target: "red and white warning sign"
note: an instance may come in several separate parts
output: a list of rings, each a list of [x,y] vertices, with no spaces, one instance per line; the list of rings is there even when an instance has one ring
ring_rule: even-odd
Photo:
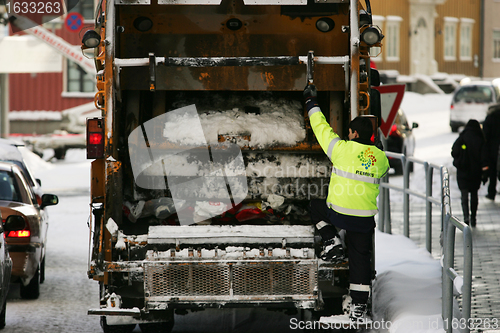
[[[404,83],[399,85],[384,85],[376,87],[371,88],[379,91],[381,96],[381,123],[380,128],[385,138],[387,138],[389,134],[391,127],[394,122],[397,112],[401,104],[404,95],[405,89]]]

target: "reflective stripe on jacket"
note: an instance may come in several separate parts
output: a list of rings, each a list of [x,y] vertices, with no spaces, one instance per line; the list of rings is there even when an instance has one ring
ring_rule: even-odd
[[[320,145],[332,162],[333,166],[328,192],[327,203],[329,207],[341,214],[356,216],[372,216],[378,213],[377,201],[380,179],[389,171],[389,163],[385,153],[373,145],[367,145],[354,141],[342,140],[333,130],[326,120],[319,107],[315,106],[309,110],[309,115],[311,126]]]

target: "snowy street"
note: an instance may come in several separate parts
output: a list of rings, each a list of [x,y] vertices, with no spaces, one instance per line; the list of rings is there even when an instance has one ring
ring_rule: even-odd
[[[87,316],[87,309],[98,307],[98,283],[87,278],[89,232],[87,226],[90,211],[89,202],[90,162],[85,160],[85,150],[69,150],[65,161],[45,162],[33,156],[27,161],[36,177],[40,178],[45,192],[57,194],[60,200],[59,205],[47,208],[50,216],[46,268],[46,279],[40,288],[40,297],[37,301],[20,299],[18,286],[12,284],[7,304],[6,328],[2,332],[45,333],[88,333],[101,332],[98,316]],[[452,176],[451,186],[452,200],[460,200],[451,162],[450,149],[458,134],[452,133],[448,124],[450,95],[421,95],[407,92],[402,105],[410,122],[418,122],[419,126],[414,132],[416,139],[416,158],[447,166]],[[397,274],[410,274],[412,269],[420,269],[420,279],[414,279],[414,290],[403,296],[404,291],[394,297],[394,302],[403,302],[406,297],[415,297],[430,284],[440,290],[440,286],[435,285],[440,268],[439,263],[423,250],[415,247],[411,241],[395,236],[382,235],[383,243],[377,243],[377,273],[397,278]],[[215,316],[213,311],[206,311],[199,315],[177,316],[174,332],[217,332],[230,331],[233,324],[238,328],[238,332],[265,332],[286,331],[290,320],[280,313],[247,311],[237,318],[230,313]],[[430,298],[423,306],[431,310],[440,311],[440,299]],[[424,174],[416,169],[412,176],[412,183],[424,187],[420,179]],[[379,310],[390,308],[389,299],[378,299],[385,304],[379,304]],[[398,265],[411,257],[417,264]],[[436,289],[427,288],[427,293],[437,293]],[[396,182],[400,182],[402,177],[390,177]],[[393,251],[395,244],[401,248],[398,252]],[[480,196],[485,194],[484,186],[480,191]],[[438,318],[431,313],[429,318]],[[394,200],[400,200],[396,194]],[[133,332],[140,332],[139,327]]]

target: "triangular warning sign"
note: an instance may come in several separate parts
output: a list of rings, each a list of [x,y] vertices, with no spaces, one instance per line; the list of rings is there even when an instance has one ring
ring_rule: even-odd
[[[372,87],[380,92],[381,104],[381,123],[380,128],[385,138],[387,138],[403,98],[405,90],[405,84],[399,85],[384,85],[377,87]]]

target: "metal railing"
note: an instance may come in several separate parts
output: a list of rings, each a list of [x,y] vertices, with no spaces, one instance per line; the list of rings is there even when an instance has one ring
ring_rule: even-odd
[[[444,225],[443,259],[442,263],[443,267],[442,286],[442,303],[444,327],[447,333],[451,333],[455,329],[460,329],[466,333],[470,332],[471,303],[472,293],[473,246],[472,241],[472,232],[469,226],[452,215],[451,208],[451,201],[449,187],[449,175],[446,168],[443,175],[444,183],[447,184],[443,189],[444,213],[445,221]],[[463,253],[464,257],[463,268],[463,278],[456,272],[454,263],[455,255],[455,240],[456,228],[463,232]],[[453,293],[454,285],[457,292],[462,295],[462,309],[461,318],[458,319],[453,316]]]
[[[403,169],[403,187],[388,183],[388,174],[380,184],[379,213],[379,230],[388,233],[392,233],[390,198],[390,189],[403,192],[403,232],[406,237],[410,237],[410,195],[424,199],[426,203],[426,226],[425,230],[426,236],[426,250],[432,254],[432,206],[438,204],[441,208],[441,230],[443,238],[442,247],[443,258],[442,263],[443,267],[442,280],[442,314],[445,331],[450,333],[455,329],[460,329],[464,332],[470,333],[469,321],[471,313],[472,275],[473,260],[472,251],[472,237],[471,228],[452,215],[449,182],[449,174],[446,167],[433,164],[400,154],[389,152],[385,152],[388,157],[401,160]],[[419,164],[424,166],[426,184],[424,193],[410,189],[410,172],[413,164]],[[456,228],[463,232],[463,249],[464,255],[463,278],[456,272],[454,264],[455,252],[455,240]],[[462,295],[462,311],[460,320],[453,316],[453,289],[454,285],[457,292]],[[440,198],[432,197],[433,175],[435,170],[439,170],[441,181],[441,189]]]
[[[441,177],[441,188],[444,188],[443,175],[444,167],[423,161],[397,153],[385,152],[388,157],[401,160],[403,168],[403,186],[397,186],[388,182],[389,175],[386,175],[381,184],[380,203],[379,230],[388,233],[392,233],[392,228],[390,208],[390,201],[389,190],[393,189],[404,193],[403,198],[403,233],[406,237],[410,237],[410,195],[418,197],[426,201],[426,249],[432,254],[432,214],[433,204],[441,206],[441,224],[443,227],[444,221],[444,197],[436,198],[432,196],[433,186],[433,180],[434,170],[439,170]],[[425,172],[426,188],[425,193],[410,189],[410,172],[413,163],[423,165]]]

